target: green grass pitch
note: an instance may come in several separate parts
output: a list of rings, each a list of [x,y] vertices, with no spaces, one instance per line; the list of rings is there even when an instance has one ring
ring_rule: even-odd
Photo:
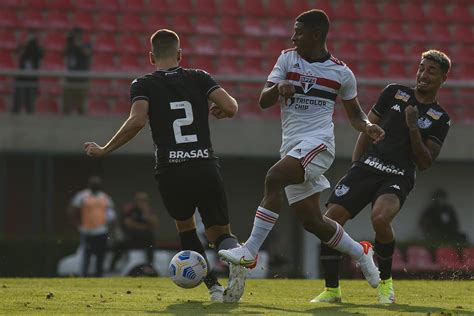
[[[391,306],[376,305],[376,292],[363,280],[345,280],[341,282],[344,303],[340,304],[313,304],[308,302],[323,289],[323,280],[248,280],[245,293],[240,303],[234,304],[214,303],[208,302],[208,294],[204,285],[188,290],[179,288],[166,278],[106,278],[102,279],[91,278],[13,279],[0,279],[0,314],[8,315],[23,314],[43,315],[80,314],[107,314],[124,315],[128,314],[145,315],[155,314],[174,315],[269,314],[363,315],[474,315],[474,281],[461,281],[395,280],[394,284],[398,303]]]

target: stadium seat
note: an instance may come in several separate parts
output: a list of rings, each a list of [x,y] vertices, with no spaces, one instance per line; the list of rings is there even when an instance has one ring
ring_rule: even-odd
[[[133,34],[125,33],[120,36],[118,41],[118,45],[120,48],[120,50],[126,53],[145,53],[148,48],[141,43],[140,38],[139,36]]]
[[[19,27],[19,23],[15,12],[10,10],[9,11],[1,10],[0,11],[0,27],[5,28],[15,28]]]
[[[115,13],[111,13],[107,12],[108,13],[102,13],[97,15],[96,18],[96,22],[95,27],[97,32],[98,31],[115,32],[117,29],[117,24],[118,26],[117,20],[117,16]]]
[[[95,9],[100,12],[115,12],[119,10],[119,5],[117,0],[98,0],[96,3],[96,5]]]
[[[245,12],[245,16],[251,16],[262,17],[268,14],[265,10],[263,6],[263,2],[260,0],[243,0],[243,11]]]
[[[386,40],[393,41],[402,41],[406,44],[406,31],[405,31],[402,23],[396,22],[392,22],[384,23],[383,26],[383,33],[385,37]]]
[[[169,24],[167,20],[163,15],[159,14],[152,14],[154,15],[149,15],[145,21],[145,27],[148,29],[145,31],[150,37],[153,32],[153,30],[156,30],[169,27]],[[180,33],[180,38],[182,37]]]
[[[441,247],[437,249],[436,248],[435,255],[436,262],[442,270],[458,270],[462,268],[462,263],[460,259],[458,254],[454,248],[448,247]]]
[[[265,48],[263,52],[265,55],[272,59],[276,62],[276,60],[283,50],[288,48],[289,43],[286,41],[278,39],[271,39],[266,42]]]
[[[55,10],[56,11],[48,11],[47,16],[45,20],[45,27],[57,30],[65,30],[70,28],[70,25],[68,16],[67,12],[63,11],[59,11]]]
[[[214,39],[207,36],[201,36],[194,39],[192,47],[194,48],[192,53],[199,55],[204,55],[213,56],[217,55],[216,43]]]
[[[225,37],[221,36],[220,39],[219,48],[218,53],[219,51],[220,56],[239,56],[241,53],[241,49],[240,42],[231,37]]]
[[[243,47],[243,56],[250,57],[262,57],[263,55],[262,42],[260,39],[250,38],[244,38]]]
[[[407,2],[406,2],[402,10],[402,15],[404,20],[407,20],[413,22],[425,22],[426,20],[422,5],[419,3],[409,1]]]
[[[173,0],[171,5],[167,8],[171,14],[189,14],[193,13],[193,7],[192,0]]]
[[[448,24],[451,20],[447,13],[447,6],[445,5],[440,5],[437,3],[433,2],[429,2],[427,3],[426,12],[426,19],[435,23],[440,23],[446,27],[447,25],[443,23],[448,22]],[[432,33],[435,34],[437,33]]]
[[[44,27],[45,24],[43,20],[42,11],[26,10],[28,11],[23,11],[20,16],[20,18],[22,22],[22,27],[26,28],[37,29]]]
[[[461,62],[461,64],[467,64],[465,65],[466,67],[468,63],[470,65],[474,64],[473,56],[474,52],[474,47],[471,45],[460,45],[457,50],[455,50],[453,58],[458,62]]]
[[[322,10],[326,12],[326,13],[330,18],[331,19],[334,15],[335,10],[331,4],[334,2],[332,1],[317,1],[316,5],[312,7],[310,3],[310,9],[312,9],[314,8]],[[302,11],[293,16],[294,19],[297,15],[298,15],[304,11]],[[343,3],[338,3],[341,4]]]
[[[289,40],[293,32],[293,20],[277,18],[270,18],[266,20],[267,24],[266,31],[265,31],[267,35],[268,36],[272,38],[276,37],[287,38],[289,42]]]
[[[71,1],[72,0],[49,0],[48,3],[48,9],[51,10],[56,10],[69,11],[73,9],[74,7]]]
[[[216,73],[220,74],[224,74],[233,75],[240,74],[242,70],[236,58],[222,57],[217,60],[217,62]]]
[[[318,9],[321,9],[325,11],[331,19],[338,20],[343,20],[348,22],[353,23],[352,21],[358,19],[358,13],[355,6],[354,1],[343,1],[345,2],[340,2],[336,3],[334,9],[330,15],[327,11],[330,11],[329,6],[325,8],[321,7],[318,6]],[[324,2],[320,4],[323,6]]]
[[[469,248],[464,248],[463,253],[463,261],[464,269],[468,270],[469,271],[474,272],[474,247],[467,247]]]
[[[202,69],[212,74],[216,72],[216,68],[214,64],[214,58],[206,56],[196,56],[198,57],[194,58],[194,67],[200,69]]]
[[[358,52],[358,48],[354,41],[342,41],[338,46],[337,50],[333,53],[335,57],[339,59],[348,64],[350,64],[361,57]]]
[[[381,20],[381,14],[377,1],[368,0],[364,0],[360,2],[358,10],[357,9],[358,17],[362,20]],[[373,22],[372,25],[374,25]]]
[[[428,47],[423,44],[419,43],[414,43],[409,46],[408,47],[406,57],[407,60],[410,60],[414,62],[419,62],[421,59],[421,54],[429,49],[428,48]]]
[[[264,29],[262,25],[262,19],[257,17],[249,17],[247,15],[244,19],[243,24],[243,30],[245,35],[248,36],[263,36],[265,33]]]
[[[471,13],[472,11],[469,6],[469,4],[464,4],[460,2],[454,2],[453,5],[452,9],[449,15],[449,20],[458,23],[465,24],[463,23],[468,23],[472,24],[474,20],[474,15]]]
[[[384,77],[383,68],[380,63],[372,62],[365,62],[362,69],[361,70],[361,74],[366,77],[375,78],[382,78]]]
[[[93,44],[92,46],[94,52],[105,53],[110,53],[117,52],[117,46],[114,35],[113,33],[97,33]]]
[[[194,7],[193,11],[201,16],[209,16],[215,18],[218,14],[218,12],[215,0],[195,0],[194,3]]]
[[[437,40],[437,36],[430,37],[428,34],[435,34],[427,32],[426,28],[427,26],[423,23],[417,23],[415,22],[413,23],[406,24],[407,34],[410,34],[410,37],[411,41],[426,42],[429,40],[433,40],[431,41]]]
[[[24,2],[26,2],[26,7],[33,10],[43,10],[48,7],[49,3],[48,5],[47,0],[29,0]]]
[[[375,23],[372,21],[368,22],[364,22],[360,24],[358,28],[359,40],[364,41],[374,41],[378,42],[381,40],[385,39],[385,37],[380,30],[380,28],[379,23]]]
[[[334,29],[330,30],[329,37],[330,39],[335,40],[353,40],[358,39],[360,35],[357,29],[357,27],[355,23],[347,21],[341,21],[343,22],[335,23],[334,25]]]
[[[389,62],[387,66],[384,73],[385,73],[385,78],[390,78],[405,79],[410,76],[407,74],[406,67],[405,68],[406,64],[405,62]]]
[[[147,63],[147,67],[143,67],[145,66],[142,61],[143,59],[140,57],[136,55],[131,55],[127,54],[127,55],[122,54],[120,57],[120,62],[117,68],[118,68],[119,71],[135,71],[146,72],[146,69],[150,69],[149,68]]]
[[[42,61],[41,66],[42,69],[55,70],[63,70],[65,69],[65,65],[62,52],[48,51],[46,51],[45,55]]]
[[[59,104],[56,98],[46,97],[41,96],[37,98],[35,106],[35,112],[43,114],[57,114],[61,111],[60,110]]]
[[[92,57],[92,64],[91,68],[94,70],[108,70],[112,71],[116,70],[115,67],[115,54],[111,53],[94,53]]]
[[[299,15],[299,14],[312,8],[308,0],[292,0],[291,3],[291,5],[289,5],[289,16],[292,18],[294,18]]]
[[[197,16],[195,22],[195,28],[198,34],[217,35],[221,32],[220,31],[216,22],[213,16]]]
[[[218,14],[222,17],[228,15],[235,16],[239,16],[243,13],[242,8],[242,7],[239,0],[221,0],[219,1]]]
[[[171,17],[171,23],[172,29],[176,31],[179,34],[192,34],[194,33],[194,29],[191,18],[189,16],[185,15],[176,15]]]
[[[407,269],[411,272],[434,271],[439,269],[438,265],[433,262],[433,258],[429,251],[425,248],[421,246],[409,246],[406,252],[407,262]]]
[[[49,32],[45,34],[45,38],[42,42],[46,50],[56,51],[61,52],[64,50],[66,42],[66,37],[64,32],[59,32],[55,31],[57,32]]]
[[[96,0],[81,0],[79,1],[74,1],[74,7],[77,9],[92,11],[96,9]],[[97,0],[100,1],[102,0]]]
[[[445,24],[440,24],[436,22],[431,24],[427,27],[430,29],[429,34],[433,34],[435,35],[430,38],[430,42],[434,42],[439,44],[440,46],[452,41],[448,26]]]
[[[473,44],[474,42],[474,34],[471,25],[457,24],[451,28],[451,37],[454,42],[459,43]]]
[[[246,74],[255,75],[266,76],[268,73],[267,69],[263,66],[262,59],[255,57],[246,57],[242,59],[242,69],[241,73]]]
[[[223,35],[228,35],[233,36],[231,35],[241,36],[243,32],[238,18],[231,16],[223,16],[220,21],[221,25],[220,26],[220,31],[221,29]]]
[[[148,3],[144,0],[128,0],[126,1],[120,1],[119,4],[119,10],[123,12],[133,13],[148,12],[150,8],[145,4]],[[168,7],[167,2],[166,0],[154,0],[153,3],[153,11],[156,12],[166,12]]]
[[[63,89],[61,83],[61,79],[54,77],[40,77],[39,82],[39,94],[45,96],[49,97],[53,96],[57,97],[58,96],[62,93]]]
[[[384,59],[385,59],[385,57],[380,48],[377,44],[371,43],[367,43],[363,45],[362,46],[359,51],[361,55],[362,55],[364,59],[368,59],[372,61],[380,61]]]
[[[391,62],[392,61],[406,61],[405,45],[402,43],[394,42],[390,42],[385,48],[384,50],[385,54]]]
[[[264,8],[265,15],[269,17],[284,18],[289,18],[289,17],[293,18],[285,0],[271,0],[273,1],[268,1],[265,7]]]
[[[109,79],[91,79],[90,81],[88,93],[89,96],[94,97],[113,96],[117,94],[115,93],[114,92],[113,83],[114,82]]]
[[[403,19],[403,15],[401,10],[401,6],[402,2],[396,1],[386,1],[385,4],[381,10],[381,15],[380,13],[381,20],[386,21],[402,21]]]
[[[1,3],[1,7],[9,10],[12,9],[16,10],[25,7],[25,3],[24,1],[12,0],[2,0]]]
[[[151,36],[151,34],[157,26],[158,25],[153,25],[154,28],[149,28],[152,24],[148,23],[145,25],[141,15],[140,15],[133,13],[127,13],[122,16],[121,24],[120,22],[118,25],[118,30],[122,32],[122,33],[133,32],[149,32]],[[153,24],[157,23],[154,20]]]
[[[15,49],[18,45],[15,34],[14,32],[4,30],[0,30],[0,48],[6,50],[11,50]]]
[[[92,15],[89,13],[81,11],[77,11],[73,13],[71,20],[71,25],[73,25],[81,28],[82,30],[87,31],[93,31],[94,29],[95,24]],[[81,2],[83,1],[79,1],[77,2]]]
[[[93,116],[105,116],[110,114],[110,109],[108,104],[108,100],[105,98],[92,98],[87,101],[87,107],[88,105],[87,111],[88,115]]]

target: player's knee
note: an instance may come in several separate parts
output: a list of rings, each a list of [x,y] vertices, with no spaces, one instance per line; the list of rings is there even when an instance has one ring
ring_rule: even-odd
[[[325,212],[325,216],[335,221],[341,225],[342,226],[344,226],[347,221],[351,219],[351,215],[346,209],[341,206],[337,206],[335,207],[330,207],[326,213]]]
[[[268,171],[266,175],[265,182],[265,184],[267,188],[276,187],[281,187],[283,186],[284,178],[282,172],[277,168],[271,167]]]
[[[373,212],[371,218],[373,227],[376,232],[379,230],[383,230],[390,226],[391,220],[391,218],[385,214],[381,212]]]

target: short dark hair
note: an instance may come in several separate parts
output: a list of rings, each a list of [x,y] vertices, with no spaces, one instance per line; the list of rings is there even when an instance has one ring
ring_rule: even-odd
[[[330,27],[330,23],[329,18],[326,13],[322,10],[316,9],[311,9],[313,10],[306,11],[300,14],[296,19],[297,22],[302,22],[304,27],[317,28],[321,30],[323,34],[323,39],[325,40]]]
[[[168,29],[160,29],[153,34],[150,38],[150,42],[153,54],[158,58],[164,58],[173,56],[179,48],[180,39],[176,32]]]
[[[422,56],[421,54],[422,59],[428,59],[434,61],[439,64],[442,71],[446,74],[450,70],[451,66],[451,61],[449,57],[443,52],[436,50],[432,49],[422,53]]]

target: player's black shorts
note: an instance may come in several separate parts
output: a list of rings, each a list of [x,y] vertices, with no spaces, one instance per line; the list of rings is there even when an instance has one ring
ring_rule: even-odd
[[[229,220],[227,204],[223,180],[219,170],[219,164],[215,161],[211,161],[202,160],[182,163],[165,169],[156,175],[158,183],[158,187],[167,210],[173,219],[178,220],[186,220],[193,216],[197,207],[202,218],[204,226],[207,228],[214,225],[225,225],[229,224]]]
[[[379,196],[389,193],[395,194],[399,199],[401,208],[409,193],[413,188],[413,183],[406,177],[397,175],[383,174],[379,174],[358,166],[353,165],[346,173],[342,179],[338,183],[332,192],[326,204],[339,204],[349,211],[353,219],[368,203],[374,203]]]

